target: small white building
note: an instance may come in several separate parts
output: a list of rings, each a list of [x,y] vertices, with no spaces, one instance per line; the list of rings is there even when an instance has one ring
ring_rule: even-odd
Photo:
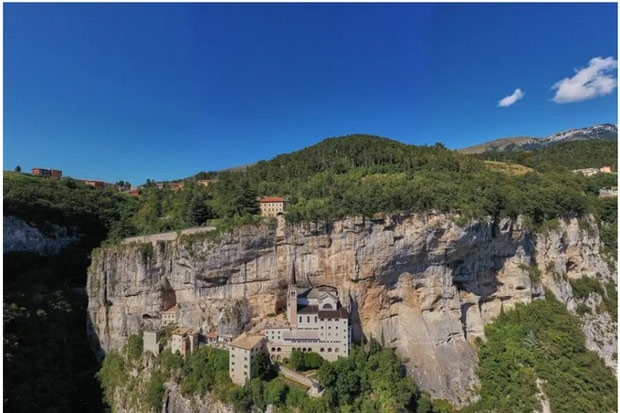
[[[246,380],[252,379],[251,363],[257,353],[266,351],[265,343],[266,341],[264,336],[260,334],[251,334],[243,333],[229,344],[229,374],[232,381],[238,385],[243,386]]]
[[[161,320],[163,325],[165,325],[176,324],[178,319],[178,309],[176,305],[173,306],[166,310],[161,312]]]
[[[171,350],[173,353],[178,352],[185,357],[189,353],[196,351],[198,348],[198,331],[185,327],[177,327],[172,331],[171,340]]]

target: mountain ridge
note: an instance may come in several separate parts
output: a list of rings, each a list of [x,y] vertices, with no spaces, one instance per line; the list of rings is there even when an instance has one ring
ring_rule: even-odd
[[[608,123],[604,123],[583,128],[575,128],[556,133],[545,138],[525,136],[521,136],[501,138],[489,141],[463,148],[457,149],[457,152],[464,154],[477,154],[492,151],[519,151],[541,149],[558,143],[582,140],[610,140],[617,139],[617,125]]]

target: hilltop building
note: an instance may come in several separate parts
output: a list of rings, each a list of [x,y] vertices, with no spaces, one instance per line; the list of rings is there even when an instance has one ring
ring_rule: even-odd
[[[573,173],[578,173],[582,174],[586,176],[590,176],[595,175],[599,173],[613,173],[613,167],[611,166],[604,166],[600,168],[588,168],[572,170]]]
[[[229,374],[232,381],[236,384],[242,386],[246,380],[252,379],[252,361],[258,352],[265,352],[266,348],[265,343],[266,341],[264,336],[260,334],[251,334],[243,333],[229,344],[230,353],[229,362]]]
[[[212,185],[218,182],[220,180],[216,179],[206,179],[202,180],[198,180],[195,182],[199,185],[207,187],[207,186]]]
[[[198,348],[199,343],[198,338],[199,333],[195,330],[185,327],[178,327],[172,331],[171,349],[173,353],[178,351],[181,355],[185,356],[189,353],[196,351]]]
[[[169,189],[173,191],[177,191],[184,188],[186,183],[182,182],[156,182],[155,185],[160,189]]]
[[[287,201],[283,198],[273,197],[267,197],[259,199],[261,215],[269,217],[274,217],[281,213],[283,213],[285,209]]]
[[[98,188],[111,187],[116,185],[114,184],[99,180],[93,180],[77,179],[73,179],[76,181],[81,182],[87,185],[89,185],[95,188]]]
[[[62,171],[60,170],[51,169],[39,168],[32,168],[31,173],[36,176],[40,176],[48,178],[61,178],[62,176]]]

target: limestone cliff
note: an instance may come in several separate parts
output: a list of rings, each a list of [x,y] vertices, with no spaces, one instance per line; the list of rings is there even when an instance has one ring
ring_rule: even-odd
[[[459,406],[475,398],[476,338],[484,339],[484,327],[502,311],[543,296],[545,286],[574,310],[575,305],[569,279],[585,276],[616,280],[599,252],[599,237],[592,219],[585,230],[576,218],[560,221],[557,228],[536,237],[526,229],[522,219],[482,220],[462,224],[456,216],[440,214],[403,214],[372,219],[350,218],[327,225],[288,226],[273,229],[266,225],[242,228],[214,240],[207,235],[183,237],[173,241],[155,241],[144,244],[121,244],[94,252],[88,280],[90,330],[96,348],[104,350],[121,347],[127,336],[146,326],[158,325],[161,309],[175,303],[180,311],[180,324],[234,335],[249,328],[274,311],[293,273],[299,284],[315,286],[325,284],[336,286],[344,305],[350,310],[355,340],[372,337],[397,350],[407,361],[408,370],[422,388],[430,391],[435,398],[448,398]],[[616,341],[616,326],[607,318],[590,325],[608,324],[605,328],[613,332],[606,340]],[[612,363],[609,347],[590,341],[590,345]]]

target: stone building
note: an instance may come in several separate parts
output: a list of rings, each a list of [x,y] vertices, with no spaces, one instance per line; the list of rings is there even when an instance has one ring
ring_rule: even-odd
[[[176,305],[174,305],[166,310],[161,312],[161,320],[163,325],[176,324],[178,319],[178,309]]]
[[[277,216],[279,214],[284,212],[286,206],[287,200],[282,198],[272,197],[270,198],[261,198],[259,201],[261,214],[262,216],[273,217]]]
[[[333,361],[340,357],[348,357],[351,343],[351,334],[347,310],[340,305],[336,288],[326,286],[315,288],[297,288],[294,283],[288,287],[287,300],[287,316],[288,322],[280,324],[267,324],[264,329],[267,340],[267,349],[272,359],[278,360],[290,357],[292,350],[297,349],[303,352],[316,352],[328,361]]]
[[[174,353],[178,351],[181,355],[185,356],[189,353],[196,351],[198,348],[198,331],[185,327],[177,327],[172,331],[171,342],[171,351]]]
[[[236,384],[242,386],[246,381],[252,378],[251,364],[257,353],[266,351],[265,342],[265,337],[261,334],[251,334],[243,333],[229,344],[229,374],[232,381]]]
[[[143,352],[151,351],[155,356],[159,355],[160,350],[160,346],[158,341],[159,339],[159,334],[155,331],[143,331]]]

